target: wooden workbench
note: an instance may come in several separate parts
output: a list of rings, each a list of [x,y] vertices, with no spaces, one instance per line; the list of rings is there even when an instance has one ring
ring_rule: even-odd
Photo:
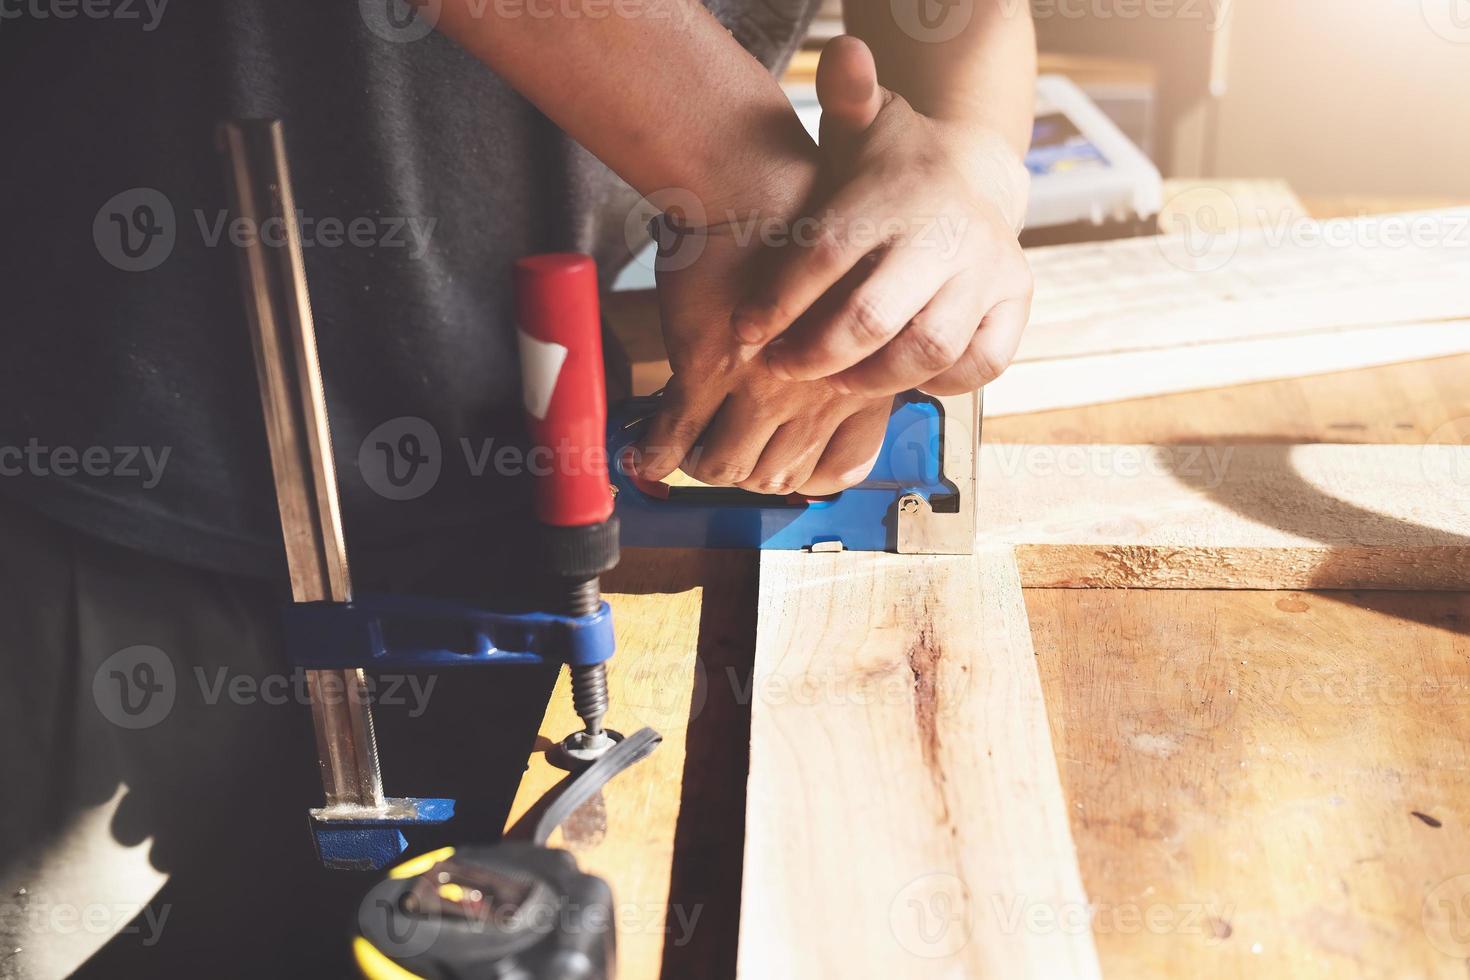
[[[1026,597],[1059,763],[1105,974],[1112,976],[1465,976],[1470,954],[1470,597],[1464,594],[1029,590]],[[753,555],[663,551],[628,555],[611,581],[621,649],[612,672],[614,728],[651,724],[665,734],[664,746],[580,813],[563,841],[587,868],[608,876],[617,892],[622,979],[726,977],[734,973],[756,586]],[[985,441],[1047,443],[1427,442],[1451,440],[1470,416],[1470,356],[1001,419],[987,423]],[[562,776],[539,753],[532,758],[513,819]],[[567,697],[559,696],[542,730],[550,735],[575,728]],[[984,913],[1012,917],[1025,928],[1025,909],[985,907]]]

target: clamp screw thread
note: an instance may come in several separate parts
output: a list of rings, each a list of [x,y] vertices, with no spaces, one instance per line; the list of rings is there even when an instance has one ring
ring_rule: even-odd
[[[575,711],[585,724],[587,735],[596,736],[602,733],[602,720],[606,713],[609,702],[605,663],[572,667],[571,672],[573,703]]]

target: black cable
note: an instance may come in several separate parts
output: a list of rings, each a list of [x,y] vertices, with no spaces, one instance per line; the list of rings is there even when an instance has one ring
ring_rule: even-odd
[[[572,780],[545,811],[535,825],[532,840],[537,846],[545,846],[552,832],[587,800],[596,793],[614,777],[635,763],[650,755],[662,740],[662,736],[653,729],[645,727],[627,737],[610,749]]]

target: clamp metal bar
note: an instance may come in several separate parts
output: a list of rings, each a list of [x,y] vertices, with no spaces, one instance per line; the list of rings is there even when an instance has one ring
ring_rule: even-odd
[[[313,319],[308,295],[297,214],[286,161],[282,126],[279,120],[236,120],[220,125],[219,148],[224,157],[232,209],[248,238],[238,252],[240,273],[251,334],[293,596],[295,602],[350,602],[352,594]],[[386,807],[365,677],[361,669],[308,670],[306,674],[327,809],[382,810]]]

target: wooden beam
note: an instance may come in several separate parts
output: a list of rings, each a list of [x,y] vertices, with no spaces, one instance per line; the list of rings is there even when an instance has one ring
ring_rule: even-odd
[[[1017,574],[1007,552],[960,557],[785,553],[763,553],[753,688],[739,971],[743,978],[840,976],[909,977],[1094,977],[1099,972]]]
[[[1298,335],[1017,363],[986,389],[986,413],[999,417],[1329,373],[1470,353],[1470,320],[1326,330]]]
[[[1202,446],[1047,446],[987,445],[982,449],[979,527],[984,541],[1014,546],[1023,586],[1041,588],[1361,589],[1464,590],[1470,583],[1470,447],[1451,444],[1410,446],[1280,445]]]
[[[1031,249],[1026,253],[1037,284],[1031,320],[1015,360],[1017,364],[1134,351],[1150,351],[1315,332],[1470,317],[1470,209],[1318,222],[1284,215],[1257,229],[1231,227],[1254,205],[1221,189],[1195,188],[1170,202],[1185,233],[1120,241]]]

